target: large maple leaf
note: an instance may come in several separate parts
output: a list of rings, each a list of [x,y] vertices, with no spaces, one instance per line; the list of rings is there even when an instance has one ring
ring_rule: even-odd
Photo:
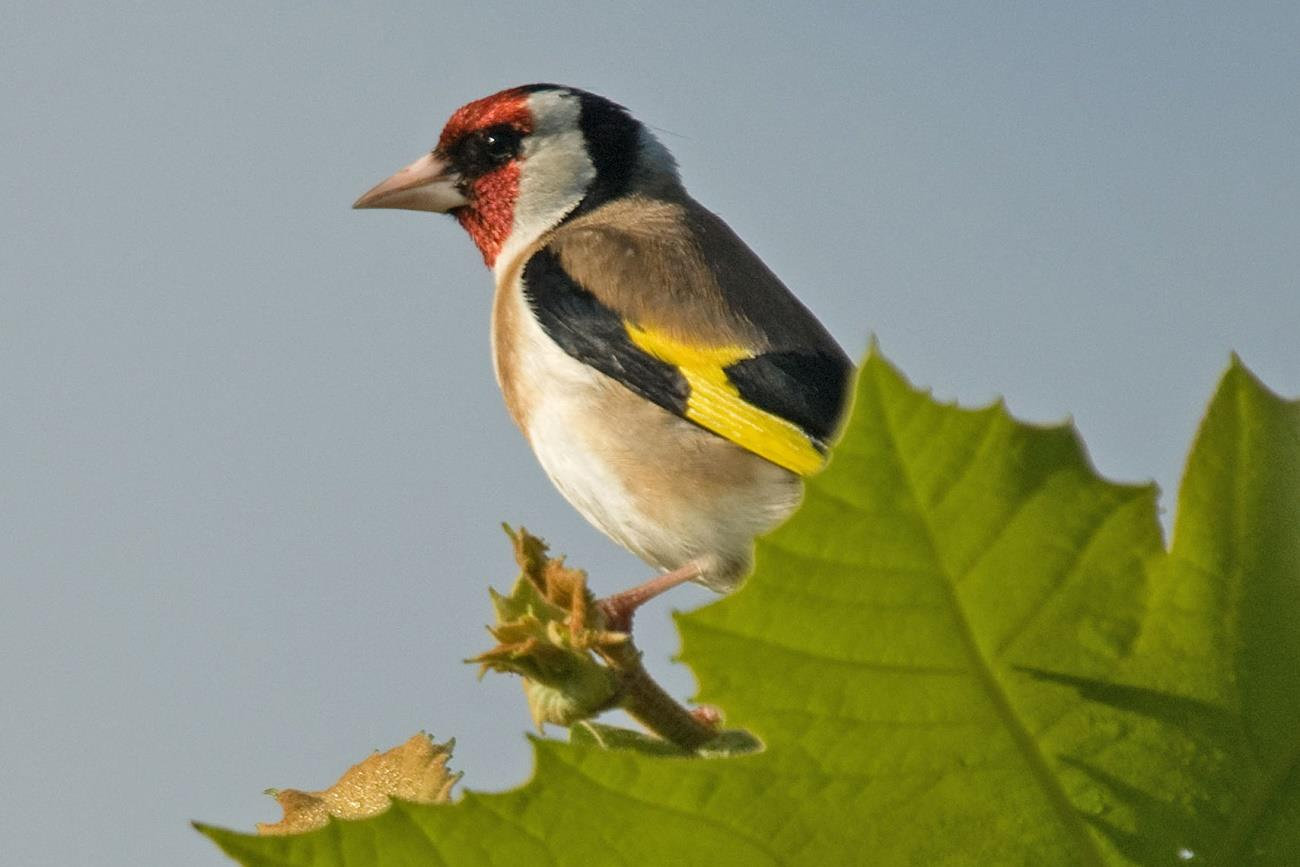
[[[1300,408],[1271,394],[1235,359],[1220,384],[1187,464],[1171,548],[1164,547],[1153,486],[1119,486],[1096,476],[1073,429],[1019,424],[1000,405],[974,411],[935,403],[873,352],[859,374],[853,417],[826,472],[811,480],[804,506],[787,524],[759,543],[757,571],[740,592],[679,618],[686,662],[700,678],[701,697],[762,738],[764,751],[709,761],[602,748],[593,738],[535,741],[537,770],[528,785],[502,794],[469,793],[453,805],[398,803],[379,816],[296,836],[263,838],[203,828],[224,850],[247,865],[707,864],[1281,864],[1300,859]]]

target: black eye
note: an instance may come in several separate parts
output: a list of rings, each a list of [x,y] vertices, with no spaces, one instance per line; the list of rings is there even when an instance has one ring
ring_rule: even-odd
[[[519,153],[520,136],[513,128],[505,126],[489,128],[481,134],[483,151],[486,156],[495,164],[501,164],[513,158]]]
[[[449,157],[463,177],[473,179],[499,168],[519,156],[522,148],[522,134],[508,125],[499,125],[467,134],[450,148]]]

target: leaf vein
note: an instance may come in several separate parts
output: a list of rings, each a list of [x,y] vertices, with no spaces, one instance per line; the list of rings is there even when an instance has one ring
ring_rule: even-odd
[[[889,440],[918,519],[925,533],[935,562],[939,567],[939,581],[951,605],[953,618],[975,674],[1012,739],[1019,749],[1033,777],[1061,822],[1064,830],[1080,847],[1080,857],[1095,867],[1103,867],[1104,859],[1095,841],[1057,779],[1039,745],[1027,728],[1023,725],[1008,696],[976,638],[970,621],[957,593],[956,576],[942,574],[941,550],[913,472],[902,446],[897,429],[897,422],[883,396],[878,377],[874,384],[877,401],[881,408],[882,427]]]
[[[745,633],[712,624],[704,624],[697,620],[692,622],[693,628],[740,640],[747,643],[761,645],[819,663],[828,663],[891,673],[949,676],[968,676],[972,673],[968,669],[942,666],[920,666],[886,663],[870,660],[835,657],[777,642],[768,637]]]
[[[739,830],[703,813],[672,807],[664,803],[634,796],[630,792],[613,787],[604,781],[584,771],[577,765],[571,762],[562,763],[574,774],[601,790],[622,800],[684,819],[689,823],[696,823],[711,827],[726,835],[748,844],[756,850],[769,858],[773,865],[781,862],[775,853],[764,841],[744,835]]]

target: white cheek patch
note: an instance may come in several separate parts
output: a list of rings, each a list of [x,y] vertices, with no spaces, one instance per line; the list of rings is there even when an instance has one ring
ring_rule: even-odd
[[[555,225],[581,202],[596,175],[595,167],[587,154],[585,141],[580,126],[580,104],[578,98],[565,92],[547,91],[529,96],[529,106],[536,123],[535,130],[525,140],[518,194],[515,204],[512,230],[496,260],[499,267],[508,268],[518,253]]]

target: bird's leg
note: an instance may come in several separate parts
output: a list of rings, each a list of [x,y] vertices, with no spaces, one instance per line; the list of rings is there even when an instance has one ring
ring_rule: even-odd
[[[697,578],[703,573],[699,562],[691,561],[684,565],[649,580],[637,586],[596,601],[605,619],[607,628],[621,632],[630,632],[633,615],[640,606],[668,590]]]

